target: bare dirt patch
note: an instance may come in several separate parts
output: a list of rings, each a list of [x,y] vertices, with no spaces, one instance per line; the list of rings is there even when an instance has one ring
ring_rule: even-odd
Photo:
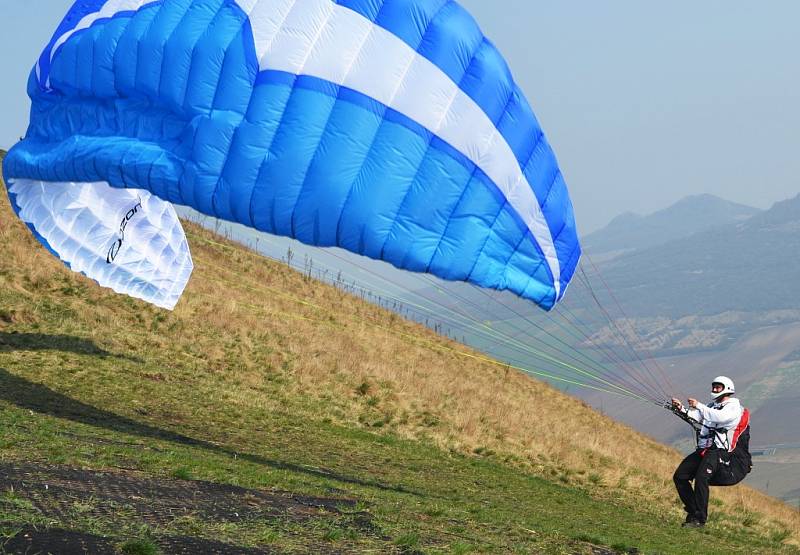
[[[101,471],[25,463],[0,463],[0,489],[6,496],[29,503],[30,511],[57,524],[45,526],[33,526],[26,523],[6,523],[5,530],[14,532],[2,547],[9,553],[117,553],[123,538],[110,538],[68,529],[77,518],[94,518],[113,523],[123,521],[162,529],[182,518],[190,518],[199,523],[241,523],[278,520],[283,524],[301,524],[311,520],[327,520],[356,529],[362,535],[374,535],[368,513],[354,513],[355,501],[342,498],[328,498],[297,495],[288,492],[256,490],[211,482],[154,478],[138,472],[117,470]],[[274,553],[281,552],[267,547],[252,548],[232,545],[204,538],[168,534],[156,536],[154,540],[165,553],[212,553],[227,554]],[[348,519],[339,518],[346,510]],[[320,552],[330,551],[321,546]]]
[[[38,528],[26,525],[13,536],[0,544],[0,553],[17,554],[58,554],[62,555],[83,554],[101,555],[121,553],[121,547],[111,539],[96,535],[58,528]],[[210,540],[181,536],[160,537],[157,544],[164,552],[173,555],[196,555],[200,553],[211,555],[259,555],[281,553],[261,548],[245,548]]]

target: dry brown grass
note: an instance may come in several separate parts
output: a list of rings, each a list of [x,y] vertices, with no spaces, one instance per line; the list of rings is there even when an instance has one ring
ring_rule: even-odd
[[[503,460],[549,478],[584,487],[594,494],[630,501],[644,500],[650,508],[676,514],[680,512],[670,477],[681,457],[678,453],[598,413],[577,400],[417,325],[234,245],[191,223],[184,224],[191,244],[196,270],[176,311],[163,317],[162,327],[147,336],[147,344],[128,345],[140,349],[170,347],[181,366],[229,384],[219,393],[231,405],[252,408],[278,407],[282,401],[264,394],[262,387],[273,368],[291,376],[284,385],[287,397],[300,394],[324,400],[325,417],[344,424],[382,430],[408,438],[429,440],[443,448]],[[83,288],[91,300],[77,316],[68,305],[63,307],[65,330],[76,317],[91,324],[92,339],[109,348],[122,348],[126,345],[107,345],[110,340],[103,331],[110,326],[141,325],[134,314],[139,311],[158,319],[160,312],[137,301],[125,301],[138,310],[120,312],[118,296],[69,271],[39,246],[12,213],[5,199],[0,210],[0,236],[5,254],[0,262],[0,287],[11,288],[30,300],[30,307],[1,315],[7,323],[34,322],[37,303],[47,302],[48,295],[60,287]],[[712,509],[735,515],[743,510],[760,515],[755,525],[768,530],[789,530],[795,543],[800,542],[800,519],[795,509],[745,486],[713,491],[723,504]],[[172,379],[167,372],[157,379]]]
[[[242,251],[192,225],[187,225],[197,266],[205,279],[194,281],[177,311],[193,310],[192,305],[211,291],[195,291],[213,280],[222,280],[230,301],[213,318],[215,328],[235,327],[244,321],[247,329],[260,324],[275,333],[292,329],[284,338],[281,356],[292,360],[293,379],[287,386],[305,394],[323,396],[332,403],[330,417],[347,424],[386,428],[403,437],[432,440],[443,448],[469,453],[489,454],[562,481],[585,486],[597,494],[623,498],[640,497],[671,512],[679,513],[671,476],[682,455],[594,411],[589,406],[515,370],[485,359],[481,354],[435,335],[425,327],[411,323],[331,287],[312,281],[282,265]],[[795,509],[745,486],[726,489],[716,488],[713,495],[722,500],[721,510],[734,514],[744,510],[761,515],[760,526],[790,529],[796,541],[800,536],[800,519]],[[233,247],[247,271],[226,262]]]

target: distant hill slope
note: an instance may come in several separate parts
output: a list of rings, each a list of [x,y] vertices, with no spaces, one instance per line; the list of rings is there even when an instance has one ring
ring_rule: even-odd
[[[702,542],[709,553],[797,552],[800,528],[796,511],[745,487],[714,491],[714,519],[704,532],[677,533],[681,512],[669,479],[679,454],[597,413],[584,404],[423,328],[227,241],[193,224],[185,224],[195,263],[195,272],[177,309],[170,313],[116,294],[65,268],[39,245],[12,213],[4,193],[0,197],[0,430],[6,491],[0,498],[3,530],[8,534],[84,534],[134,553],[132,545],[206,542],[194,552],[227,548],[249,553],[424,552],[475,552],[612,553],[637,548],[645,552],[686,553]],[[99,486],[106,482],[121,484],[123,497]],[[742,526],[742,500],[746,495],[748,519]],[[216,495],[198,505],[192,494]]]
[[[758,209],[728,201],[712,195],[704,194],[684,198],[671,206],[646,216],[630,213],[622,214],[610,222],[606,227],[583,238],[582,243],[585,251],[594,257],[605,253],[616,253],[655,246],[718,226],[742,221],[760,212]]]
[[[783,202],[742,222],[720,226],[660,245],[627,254],[602,265],[602,272],[617,294],[625,299],[625,305],[632,316],[668,316],[674,318],[692,315],[712,315],[730,311],[760,312],[800,308],[798,289],[800,282],[800,196]]]

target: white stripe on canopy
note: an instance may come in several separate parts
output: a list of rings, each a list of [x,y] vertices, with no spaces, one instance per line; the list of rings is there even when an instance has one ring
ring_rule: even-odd
[[[560,297],[560,265],[550,230],[538,201],[511,148],[484,111],[441,70],[395,35],[352,10],[328,0],[235,0],[250,17],[261,70],[274,70],[320,78],[357,91],[405,115],[442,139],[472,161],[494,182],[529,229],[542,250],[554,279],[556,298]]]

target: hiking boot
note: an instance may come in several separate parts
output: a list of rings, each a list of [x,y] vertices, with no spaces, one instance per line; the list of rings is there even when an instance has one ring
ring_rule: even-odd
[[[701,528],[705,526],[705,523],[695,519],[688,520],[687,518],[687,521],[682,524],[682,527],[687,528]]]

